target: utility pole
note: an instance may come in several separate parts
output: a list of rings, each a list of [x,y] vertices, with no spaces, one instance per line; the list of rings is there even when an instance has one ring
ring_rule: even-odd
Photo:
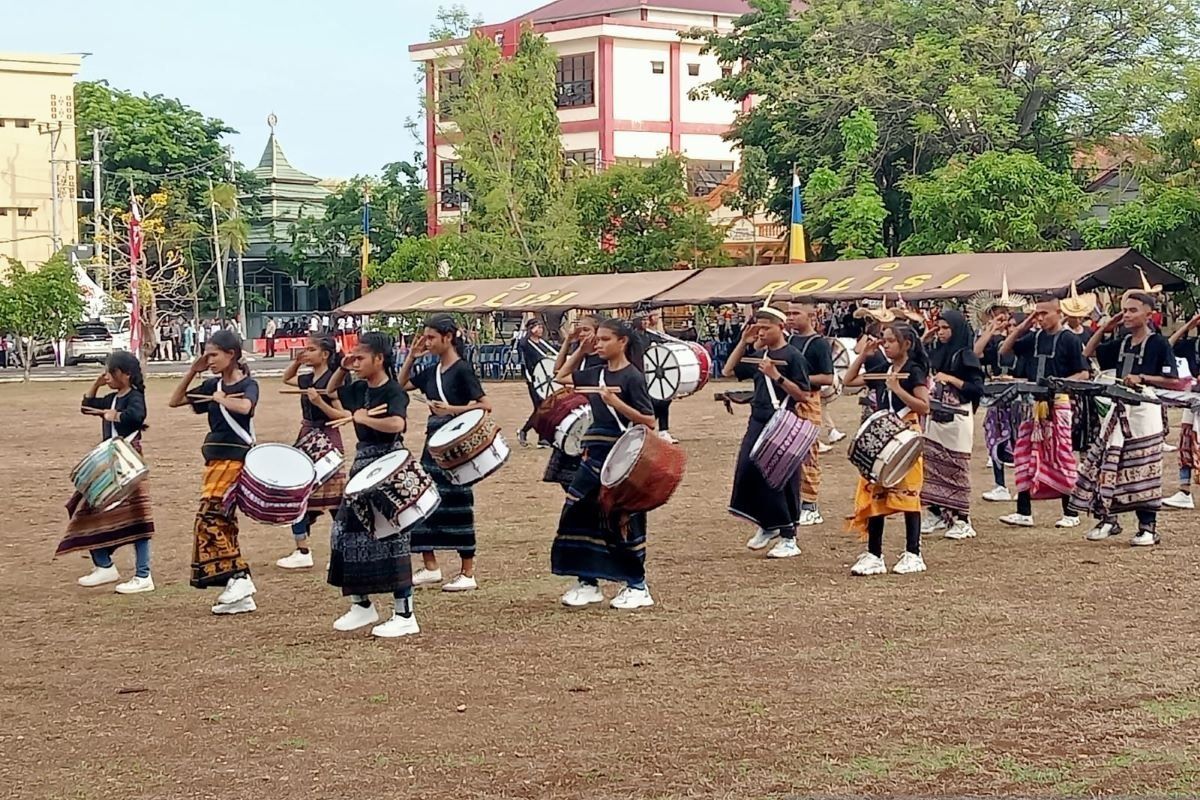
[[[208,180],[210,195],[210,208],[212,227],[213,250],[215,270],[217,274],[218,286],[219,319],[223,328],[226,319],[225,284],[224,265],[221,258],[217,222],[217,213],[215,197],[213,195],[213,184],[211,176]]]
[[[50,152],[50,162],[52,205],[52,246],[55,253],[61,251],[62,243],[60,224],[61,202],[58,179],[58,161],[56,157],[57,148],[62,131],[62,122],[52,125],[48,123],[38,125],[39,133],[51,135]]]
[[[93,149],[93,157],[91,163],[93,171],[92,181],[93,187],[93,237],[94,257],[97,262],[107,264],[107,259],[102,257],[103,224],[102,219],[102,148],[103,138],[101,129],[94,129],[92,133]],[[105,272],[111,272],[110,268]]]
[[[246,309],[245,287],[243,253],[239,242],[237,255],[238,303],[238,314],[243,339],[249,336],[249,327]],[[234,200],[233,217],[236,221],[240,216],[240,203],[237,191],[235,164],[233,158],[232,147],[227,149],[230,184],[234,191]]]

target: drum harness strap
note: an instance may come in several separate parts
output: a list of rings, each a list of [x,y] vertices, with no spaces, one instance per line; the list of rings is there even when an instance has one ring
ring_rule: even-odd
[[[254,446],[256,438],[254,431],[253,417],[250,418],[249,431],[248,431],[235,421],[228,410],[224,405],[218,405],[220,411],[227,424],[233,432],[249,446]],[[217,389],[224,392],[223,381],[219,379]]]
[[[621,418],[612,406],[606,403],[605,405],[614,418],[620,430],[624,433],[628,428],[628,426],[622,422]],[[606,388],[605,378],[604,377],[605,367],[601,367],[598,384],[602,388]]]

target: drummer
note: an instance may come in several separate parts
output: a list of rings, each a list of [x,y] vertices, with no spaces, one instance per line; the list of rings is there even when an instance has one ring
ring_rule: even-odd
[[[653,344],[675,341],[661,331],[661,317],[657,311],[649,309],[642,309],[635,312],[631,321],[632,329],[640,336],[639,348],[643,357]],[[669,431],[670,417],[670,409],[673,399],[651,399],[659,436],[672,444],[678,443]],[[640,361],[634,365],[641,371],[645,368]]]
[[[561,371],[569,356],[586,342],[594,343],[600,318],[591,314],[579,316],[574,322],[569,336],[565,337],[556,358],[555,373]],[[560,484],[564,491],[568,489],[573,481],[581,462],[581,456],[571,456],[556,447],[551,452],[543,478],[543,482]],[[595,352],[584,354],[579,370],[587,370],[602,366],[603,361]]]
[[[1156,528],[1157,512],[1161,505],[1163,430],[1161,408],[1154,403],[1128,404],[1115,400],[1103,423],[1100,437],[1089,450],[1079,468],[1079,478],[1071,498],[1072,507],[1090,512],[1098,522],[1084,537],[1090,541],[1101,541],[1122,532],[1117,515],[1123,511],[1134,510],[1138,523],[1138,531],[1131,541],[1132,546],[1154,546],[1161,540]],[[1157,309],[1154,295],[1139,291],[1129,291],[1123,298],[1120,313],[1092,335],[1084,352],[1085,357],[1096,357],[1102,370],[1113,369],[1123,384],[1136,392],[1153,397],[1153,388],[1172,389],[1179,376],[1169,340],[1150,327],[1150,316]],[[1122,325],[1125,335],[1111,336]],[[1105,476],[1115,467],[1115,476]]]
[[[736,463],[729,509],[732,514],[755,523],[759,528],[745,544],[748,549],[759,551],[765,549],[775,538],[780,540],[767,554],[767,558],[788,558],[801,555],[801,551],[796,542],[796,525],[803,512],[799,504],[801,478],[799,469],[788,477],[780,488],[773,488],[751,458],[751,452],[767,424],[781,407],[795,412],[815,394],[816,415],[798,415],[820,428],[819,393],[813,392],[806,370],[805,356],[788,343],[784,330],[786,315],[775,307],[765,306],[755,312],[753,323],[745,327],[740,340],[723,367],[723,376],[755,381],[749,420]],[[755,365],[742,363],[749,349],[749,356],[761,360]],[[755,346],[761,341],[762,350]]]
[[[327,426],[327,422],[337,417],[338,400],[327,393],[339,387],[330,383],[338,367],[337,345],[332,336],[315,336],[308,339],[305,347],[284,370],[283,382],[307,391],[300,399],[302,420],[297,444],[313,431],[320,431],[340,454],[345,453],[340,428]],[[315,489],[309,499],[306,517],[291,526],[296,548],[291,554],[276,561],[277,566],[286,569],[300,569],[313,567],[313,559],[308,540],[311,528],[323,511],[328,511],[332,517],[340,506],[345,486],[345,471],[340,469]],[[310,367],[311,373],[299,373],[301,366]]]
[[[1163,500],[1163,505],[1172,509],[1191,510],[1196,507],[1190,489],[1194,476],[1200,478],[1195,472],[1200,465],[1200,442],[1197,435],[1195,410],[1186,407],[1182,415],[1178,453],[1179,465],[1179,488],[1176,493]],[[1197,338],[1188,336],[1189,332],[1200,327],[1200,312],[1185,323],[1171,335],[1170,340],[1175,357],[1183,360],[1194,379],[1200,375],[1200,352],[1197,347]],[[1193,383],[1192,392],[1200,391],[1200,383]]]
[[[816,307],[807,303],[789,303],[787,313],[788,328],[792,333],[787,343],[803,357],[809,388],[795,405],[799,415],[820,428],[827,413],[821,394],[821,387],[835,386],[833,354],[828,340],[815,329]],[[824,523],[818,505],[818,498],[821,482],[821,470],[818,459],[819,441],[814,441],[808,460],[802,466],[800,472],[800,486],[801,506],[797,525],[804,526]],[[846,437],[830,422],[829,443],[836,443]]]
[[[70,517],[65,536],[56,549],[56,556],[88,549],[94,569],[76,581],[81,587],[95,587],[119,581],[120,577],[112,557],[116,548],[126,544],[133,544],[136,564],[134,577],[113,587],[118,594],[133,594],[153,591],[155,587],[151,575],[151,538],[155,530],[147,479],[142,479],[128,498],[113,507],[105,509],[92,508],[79,494],[73,496],[67,506]],[[105,369],[84,394],[81,409],[83,413],[101,417],[102,437],[107,440],[117,437],[132,437],[129,442],[140,454],[142,450],[141,436],[147,415],[144,381],[140,362],[131,352],[119,351],[107,357]],[[99,399],[97,395],[102,385],[112,392]]]
[[[577,578],[576,583],[560,599],[565,606],[580,607],[604,601],[598,580],[609,580],[626,584],[610,603],[613,608],[631,610],[655,604],[645,581],[646,512],[604,511],[600,504],[600,470],[608,454],[629,425],[643,425],[653,430],[655,419],[645,377],[635,365],[640,360],[639,337],[630,325],[619,319],[606,319],[598,324],[595,338],[585,336],[555,377],[560,384],[578,387],[600,387],[600,391],[588,394],[593,418],[584,440],[583,460],[565,499],[551,553],[552,573]],[[581,370],[585,357],[593,353],[602,359],[602,365]]]
[[[1069,501],[1077,475],[1077,461],[1072,449],[1072,413],[1069,398],[1064,394],[1056,394],[1052,403],[1037,400],[1024,415],[1018,430],[1018,447],[1015,457],[1018,494],[1016,512],[1000,517],[1001,523],[1023,527],[1033,527],[1032,499],[1061,498],[1062,516],[1055,524],[1055,528],[1072,528],[1081,525],[1080,518],[1070,510]],[[1038,300],[1034,311],[1007,335],[999,350],[1001,357],[1013,354],[1024,363],[1026,381],[1037,382],[1050,377],[1079,380],[1088,378],[1088,368],[1079,339],[1064,328],[1059,298],[1046,294]],[[1040,328],[1036,331],[1031,330],[1036,323]]]
[[[906,550],[893,567],[892,573],[907,574],[926,571],[926,565],[921,554],[921,493],[923,481],[923,459],[918,457],[899,483],[890,489],[870,482],[859,476],[855,501],[855,515],[849,526],[867,537],[868,548],[851,568],[851,575],[864,576],[884,574],[888,571],[883,556],[883,533],[887,516],[897,513],[905,515]],[[919,333],[907,322],[892,322],[884,326],[882,340],[869,339],[848,369],[844,381],[845,386],[866,386],[868,381],[862,377],[864,363],[881,349],[891,365],[886,379],[872,379],[871,384],[884,384],[879,390],[882,408],[899,415],[916,430],[920,431],[920,418],[929,412],[928,361]]]
[[[543,338],[545,334],[545,325],[540,317],[532,317],[525,323],[526,334],[517,341],[517,348],[521,359],[523,374],[533,407],[532,413],[518,433],[518,440],[523,447],[527,445],[527,434],[533,427],[533,423],[539,407],[544,398],[539,395],[536,383],[535,369],[540,362],[548,358],[554,358],[556,354],[555,348]],[[551,443],[539,438],[538,448],[550,447]]]
[[[456,321],[450,314],[440,313],[427,318],[423,335],[415,342],[401,369],[399,382],[407,390],[419,389],[428,400],[430,412],[427,423],[426,443],[420,462],[433,479],[441,499],[439,507],[431,516],[414,526],[412,534],[412,551],[421,553],[425,565],[413,577],[414,587],[431,586],[442,582],[443,576],[436,557],[437,550],[457,550],[461,560],[461,570],[457,577],[441,586],[444,592],[462,592],[475,590],[477,586],[475,575],[476,538],[473,488],[453,483],[448,474],[433,460],[428,447],[428,437],[457,416],[475,408],[491,413],[491,403],[470,363],[463,358],[465,344]],[[412,374],[414,360],[428,351],[438,357],[437,363],[417,375]]]
[[[257,607],[253,596],[256,592],[249,566],[241,554],[236,510],[226,502],[235,490],[248,451],[254,444],[253,418],[259,398],[259,388],[243,358],[241,338],[232,331],[222,330],[213,333],[206,343],[204,352],[191,365],[173,392],[168,405],[173,408],[190,405],[195,413],[207,415],[209,430],[201,449],[205,462],[200,505],[195,519],[191,585],[200,589],[225,586],[211,610],[213,614],[224,615],[253,612]],[[207,379],[194,390],[189,389],[192,381],[207,369],[216,376]]]
[[[980,494],[983,500],[993,502],[1010,502],[1013,498],[1006,484],[1006,465],[1012,465],[1016,446],[1016,432],[1020,421],[1019,404],[1014,402],[993,403],[988,407],[984,421],[985,443],[994,479],[993,488]],[[1000,355],[999,348],[1010,331],[1024,320],[1025,314],[1002,305],[997,305],[987,310],[989,317],[987,323],[983,325],[973,349],[983,366],[988,382],[1012,380],[1024,372],[1015,354]]]
[[[336,513],[331,533],[330,562],[327,580],[351,601],[350,609],[333,622],[336,631],[351,631],[373,624],[371,635],[381,638],[395,638],[419,633],[412,602],[413,581],[409,530],[384,538],[376,538],[373,531],[359,518],[348,501],[343,501]],[[362,335],[353,351],[346,356],[330,382],[338,388],[339,406],[330,406],[327,413],[331,419],[353,417],[357,444],[351,475],[357,474],[383,456],[403,447],[409,397],[396,380],[391,338],[382,332],[369,332]],[[394,599],[394,613],[386,623],[378,624],[379,614],[369,595],[390,593]],[[342,386],[344,375],[352,370],[358,379]],[[381,406],[387,409],[373,414],[368,412]]]

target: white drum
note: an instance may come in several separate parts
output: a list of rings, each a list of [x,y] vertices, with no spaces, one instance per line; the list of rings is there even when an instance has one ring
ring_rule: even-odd
[[[644,357],[644,370],[648,391],[652,399],[662,401],[686,397],[701,389],[707,381],[708,376],[699,356],[686,342],[656,342],[650,346]]]
[[[540,400],[544,400],[556,391],[564,387],[555,381],[554,377],[556,373],[556,358],[544,358],[535,365],[532,372],[534,390]]]
[[[589,405],[583,405],[571,411],[559,424],[555,430],[553,441],[554,446],[569,456],[579,456],[583,450],[583,438],[592,422],[592,413]]]
[[[237,504],[240,510],[252,519],[266,524],[289,525],[301,520],[306,514],[308,501],[316,482],[317,473],[312,460],[301,450],[287,445],[273,443],[254,446],[248,451],[237,485]]]
[[[822,387],[822,399],[827,402],[834,397],[844,394],[852,395],[861,392],[864,387],[845,387],[843,382],[845,373],[856,356],[857,341],[853,338],[845,337],[827,337],[833,356],[835,380],[837,391],[832,397],[827,397],[827,390],[832,390],[833,387]]]
[[[427,444],[431,457],[449,476],[451,481],[458,485],[469,486],[482,480],[500,468],[509,457],[510,451],[491,414],[481,409],[473,409],[455,417],[428,437]]]
[[[441,498],[431,478],[416,459],[406,450],[396,450],[381,456],[351,478],[345,487],[344,496],[354,512],[364,524],[370,527],[375,538],[380,539],[398,534],[430,516],[440,506]]]

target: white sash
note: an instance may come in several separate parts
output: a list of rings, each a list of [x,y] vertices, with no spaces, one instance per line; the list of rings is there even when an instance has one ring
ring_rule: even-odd
[[[614,418],[621,431],[625,432],[629,427],[623,423],[619,415],[611,405],[604,403]],[[606,387],[604,375],[606,367],[601,366],[598,384],[602,389]]]
[[[244,442],[249,446],[255,445],[255,439],[253,417],[250,418],[250,429],[248,431],[236,422],[229,411],[224,405],[218,404],[219,410],[230,429]],[[223,381],[218,379],[217,389],[224,392]]]
[[[444,392],[440,364],[434,364],[437,391],[441,402],[449,405],[448,401]]]
[[[110,422],[110,435],[109,439],[113,439],[118,438],[117,427],[116,422]],[[116,410],[118,396],[114,393],[111,405],[109,410]]]

